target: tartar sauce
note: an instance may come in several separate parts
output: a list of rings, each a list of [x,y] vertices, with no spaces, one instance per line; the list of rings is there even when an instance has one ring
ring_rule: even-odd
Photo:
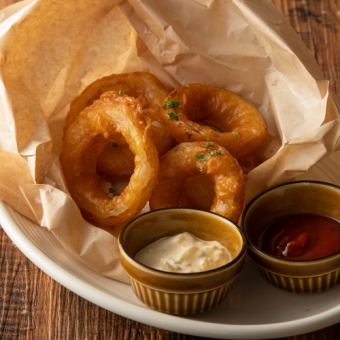
[[[174,236],[162,238],[148,245],[142,249],[136,254],[135,259],[140,262],[152,268],[168,272],[189,273],[207,271],[224,265],[232,260],[232,256],[227,248],[217,241],[208,241],[202,240],[188,232],[184,232]]]

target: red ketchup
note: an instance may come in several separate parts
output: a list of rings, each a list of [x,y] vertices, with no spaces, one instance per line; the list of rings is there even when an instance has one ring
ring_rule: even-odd
[[[289,215],[281,217],[265,228],[259,240],[259,247],[263,252],[276,257],[288,260],[309,260],[318,259],[335,253],[340,251],[340,223],[336,220],[332,219],[328,217],[311,214],[300,214],[296,215]]]

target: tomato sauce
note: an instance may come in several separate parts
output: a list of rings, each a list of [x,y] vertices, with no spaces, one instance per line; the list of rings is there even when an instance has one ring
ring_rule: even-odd
[[[270,255],[288,260],[309,260],[318,259],[335,253],[340,251],[340,225],[339,221],[323,216],[312,214],[300,214],[296,215],[290,215],[284,216],[276,220],[265,228],[259,240],[259,248],[264,252]]]

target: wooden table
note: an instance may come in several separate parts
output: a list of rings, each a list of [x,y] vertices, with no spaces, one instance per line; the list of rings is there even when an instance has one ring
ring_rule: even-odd
[[[98,307],[74,294],[55,282],[36,267],[20,253],[1,229],[0,231],[0,339],[45,339],[82,339],[127,339],[200,339],[195,337],[178,334],[158,329],[129,320]],[[332,88],[340,95],[340,0],[272,0],[299,34],[322,67],[326,78],[330,79]],[[323,339],[331,340],[340,339],[340,323],[331,327],[306,335],[288,338],[291,339]],[[0,8],[15,2],[15,0],[0,0]]]

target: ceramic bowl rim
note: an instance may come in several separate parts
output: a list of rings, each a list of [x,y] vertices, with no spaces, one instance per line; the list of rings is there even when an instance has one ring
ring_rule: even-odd
[[[240,227],[236,223],[232,221],[228,218],[213,212],[192,208],[162,208],[150,211],[137,216],[123,227],[119,234],[118,239],[119,251],[139,270],[143,270],[148,272],[153,275],[158,275],[166,277],[177,278],[183,277],[184,278],[195,278],[216,274],[225,270],[239,262],[243,257],[247,250],[247,242],[244,234]],[[213,218],[221,219],[224,223],[226,222],[232,225],[232,226],[238,233],[241,237],[242,241],[242,244],[238,254],[229,262],[221,266],[205,271],[189,273],[185,273],[169,272],[156,269],[148,266],[137,261],[126,252],[124,246],[123,248],[122,239],[124,234],[131,224],[137,220],[147,215],[156,214],[163,211],[185,211],[189,212],[192,211],[195,213],[202,213],[208,215]]]
[[[269,188],[261,192],[255,196],[252,200],[248,202],[244,209],[242,216],[241,228],[244,234],[247,241],[248,249],[252,251],[266,260],[280,264],[292,266],[297,267],[309,265],[315,265],[325,263],[336,258],[340,255],[340,250],[332,254],[321,257],[317,259],[305,260],[285,260],[268,254],[259,249],[251,240],[248,234],[247,229],[245,226],[245,218],[249,210],[254,203],[263,196],[270,192],[274,191],[282,187],[294,185],[314,184],[326,187],[331,187],[336,190],[340,192],[340,186],[335,184],[323,181],[311,180],[299,180],[297,181],[291,181],[279,184]]]

